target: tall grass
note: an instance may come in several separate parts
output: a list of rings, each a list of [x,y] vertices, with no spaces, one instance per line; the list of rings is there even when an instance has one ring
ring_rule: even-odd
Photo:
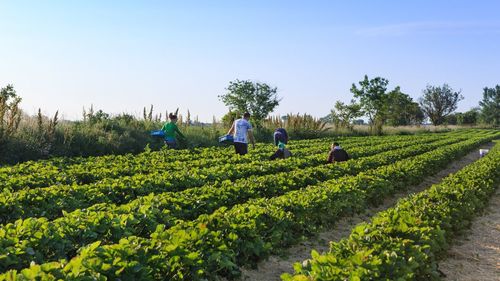
[[[139,153],[145,150],[146,146],[153,150],[157,150],[164,146],[163,139],[150,137],[150,131],[160,129],[166,121],[159,115],[153,115],[152,108],[144,111],[144,115],[142,119],[126,114],[111,116],[101,111],[95,111],[91,108],[85,112],[83,120],[79,121],[73,121],[59,120],[57,114],[51,118],[44,116],[39,112],[36,116],[23,115],[16,125],[16,130],[9,131],[9,136],[3,140],[0,146],[0,163],[14,163],[57,156],[93,156],[111,154]],[[360,136],[369,135],[369,126],[356,125],[351,129],[335,128],[332,124],[327,124],[307,114],[288,114],[285,118],[273,117],[267,119],[255,130],[254,134],[258,142],[272,142],[274,129],[281,127],[287,129],[291,139],[348,136]],[[179,142],[181,148],[205,147],[218,145],[218,138],[227,133],[228,126],[214,119],[211,124],[203,124],[189,114],[185,116],[179,114],[179,127],[188,140]],[[459,126],[436,127],[432,126],[410,126],[406,127],[384,127],[383,134],[414,134],[430,132],[441,132],[459,128]]]

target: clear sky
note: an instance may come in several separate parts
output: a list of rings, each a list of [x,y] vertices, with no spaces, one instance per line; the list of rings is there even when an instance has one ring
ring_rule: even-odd
[[[500,84],[500,1],[463,0],[375,1],[153,1],[44,1],[0,0],[0,87],[12,82],[23,99],[22,107],[31,114],[40,106],[45,114],[53,114],[58,108],[68,120],[81,118],[82,107],[91,105],[110,113],[126,112],[140,115],[143,107],[152,104],[159,110],[173,110],[179,106],[182,113],[188,109],[202,120],[210,121],[213,115],[220,118],[227,110],[218,97],[232,79],[249,79],[264,82],[277,87],[282,101],[276,113],[306,112],[318,117],[326,115],[336,100],[349,101],[352,96],[349,90],[352,83],[361,80],[364,74],[388,78],[390,88],[399,85],[405,93],[417,99],[427,84],[438,85],[447,83],[456,90],[461,89],[466,99],[459,104],[459,110],[464,111],[478,104],[484,87]]]

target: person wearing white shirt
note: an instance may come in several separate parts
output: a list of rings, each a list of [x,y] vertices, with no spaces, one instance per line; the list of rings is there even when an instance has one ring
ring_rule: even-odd
[[[255,143],[252,126],[249,121],[250,117],[250,113],[245,113],[242,118],[234,121],[227,135],[233,135],[233,140],[235,148],[236,153],[240,155],[244,155],[248,153],[248,138],[252,144],[253,148],[255,148]]]

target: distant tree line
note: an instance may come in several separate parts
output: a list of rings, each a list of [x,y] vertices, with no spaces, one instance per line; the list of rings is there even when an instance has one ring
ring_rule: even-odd
[[[366,117],[372,134],[381,134],[383,125],[390,126],[421,125],[427,119],[434,125],[474,125],[481,124],[495,126],[500,126],[500,88],[499,84],[492,88],[484,87],[483,92],[483,98],[478,107],[463,113],[456,113],[458,102],[464,99],[460,91],[455,91],[447,83],[440,86],[429,85],[423,90],[423,94],[416,102],[398,86],[391,90],[388,89],[389,80],[381,77],[370,79],[365,75],[364,79],[357,84],[353,83],[350,91],[354,96],[349,104],[340,101],[336,101],[330,114],[322,119],[332,123],[339,128],[353,129],[353,125],[363,123],[362,117]]]
[[[190,112],[179,118],[181,128],[191,141],[183,147],[216,145],[218,137],[225,132],[233,120],[245,112],[251,113],[258,141],[266,141],[271,135],[276,126],[287,127],[291,130],[295,138],[325,136],[326,131],[325,122],[333,123],[335,127],[345,129],[354,133],[354,125],[364,123],[363,117],[367,119],[371,133],[380,135],[383,126],[419,125],[428,120],[435,125],[479,125],[500,126],[500,86],[483,88],[483,96],[478,106],[466,112],[455,112],[458,104],[463,98],[460,91],[453,90],[449,85],[435,86],[428,85],[423,91],[423,95],[416,102],[398,86],[388,89],[389,81],[381,77],[369,78],[365,75],[364,79],[351,87],[352,99],[348,104],[337,100],[329,116],[319,119],[307,114],[290,114],[283,117],[271,118],[270,115],[279,104],[282,99],[277,95],[278,89],[265,83],[248,80],[239,80],[231,81],[223,94],[219,96],[220,100],[229,107],[229,113],[222,118],[222,125],[214,118],[212,124],[202,124],[196,116],[193,121]],[[27,116],[20,108],[21,98],[16,92],[11,84],[0,88],[0,163],[8,162],[12,163],[54,156],[85,156],[142,152],[146,146],[159,149],[163,142],[151,139],[148,131],[160,128],[167,118],[168,114],[153,114],[153,106],[144,109],[142,118],[125,113],[116,115],[112,115],[101,110],[94,110],[93,106],[83,111],[83,119],[78,121],[59,120],[57,111],[51,118],[42,115],[40,108],[35,116]]]

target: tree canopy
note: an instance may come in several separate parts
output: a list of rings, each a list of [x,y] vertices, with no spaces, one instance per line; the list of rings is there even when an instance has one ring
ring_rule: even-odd
[[[485,123],[490,124],[496,126],[500,126],[500,85],[496,85],[495,88],[491,88],[485,87],[483,90],[483,98],[480,102],[481,112],[481,118]]]
[[[401,91],[398,85],[394,90],[388,93],[385,111],[386,119],[386,124],[393,126],[400,126],[421,124],[424,118],[424,114],[420,108],[418,103],[414,102],[412,98],[408,95],[402,92]]]
[[[423,96],[419,99],[420,105],[426,117],[428,117],[434,125],[439,125],[444,123],[445,117],[449,115],[454,112],[457,108],[458,102],[463,99],[460,91],[456,92],[447,84],[443,84],[443,86],[434,86],[428,85],[423,92]]]
[[[331,118],[336,127],[340,127],[345,128],[352,129],[354,120],[355,119],[362,116],[363,114],[361,109],[361,105],[356,103],[353,99],[350,104],[346,104],[338,100],[335,104],[334,109],[332,109],[330,114]]]
[[[280,100],[277,95],[277,88],[269,86],[268,84],[246,80],[236,80],[230,82],[225,94],[218,96],[222,101],[231,111],[235,111],[241,114],[248,111],[252,116],[252,120],[258,124],[268,116],[279,104]]]
[[[21,99],[17,94],[12,84],[8,84],[8,85],[0,89],[0,143],[5,141],[5,139],[13,134],[17,129],[20,122],[21,116],[21,110],[19,106]]]
[[[363,81],[359,81],[359,88],[353,83],[350,90],[353,94],[355,98],[359,98],[360,104],[363,110],[367,115],[371,122],[374,123],[377,118],[382,118],[384,108],[387,97],[386,91],[387,91],[388,80],[384,78],[378,77],[369,80],[366,74]]]
[[[355,98],[358,98],[361,109],[369,119],[372,132],[378,134],[382,133],[382,127],[385,123],[394,126],[420,124],[423,120],[423,114],[418,104],[408,95],[402,92],[398,85],[389,93],[387,87],[389,82],[386,78],[376,77],[370,80],[366,74],[363,80],[359,82],[359,87],[353,84],[350,91],[352,92]]]

